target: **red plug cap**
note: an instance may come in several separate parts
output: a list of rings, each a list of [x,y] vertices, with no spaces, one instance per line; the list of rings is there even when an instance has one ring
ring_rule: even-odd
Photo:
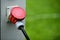
[[[15,24],[18,18],[19,21],[20,20],[24,19],[26,15],[26,14],[25,10],[19,7],[15,7],[11,9],[9,20]]]
[[[14,17],[18,19],[22,19],[25,18],[26,14],[24,10],[25,9],[23,9],[19,7],[14,7],[13,9],[12,7],[11,13]]]

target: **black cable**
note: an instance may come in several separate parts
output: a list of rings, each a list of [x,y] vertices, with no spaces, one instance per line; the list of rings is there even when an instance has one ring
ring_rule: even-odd
[[[19,26],[21,27],[19,28],[23,33],[27,40],[30,40],[25,30],[24,31],[24,27]]]

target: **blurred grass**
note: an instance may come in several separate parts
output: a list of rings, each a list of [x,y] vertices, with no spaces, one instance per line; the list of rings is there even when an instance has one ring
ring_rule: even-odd
[[[26,0],[27,4],[26,2],[26,10],[27,14],[26,17],[27,15],[26,20],[26,30],[31,40],[60,40],[60,14],[59,16],[60,12],[60,0]],[[48,18],[44,18],[47,16],[43,16],[45,15],[44,14],[50,14],[48,15],[52,14],[57,14],[54,16],[57,16],[53,18],[53,16],[50,16],[52,18],[49,18],[49,15],[48,17],[47,15]],[[41,14],[42,14],[42,15],[41,16]],[[42,19],[42,17],[43,17],[43,18]]]

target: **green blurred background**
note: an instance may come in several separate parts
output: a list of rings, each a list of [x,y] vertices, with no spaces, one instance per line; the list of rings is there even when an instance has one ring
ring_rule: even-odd
[[[26,11],[27,13],[26,17],[27,15],[26,20],[26,29],[28,36],[29,34],[30,40],[60,40],[60,0],[26,0]]]

